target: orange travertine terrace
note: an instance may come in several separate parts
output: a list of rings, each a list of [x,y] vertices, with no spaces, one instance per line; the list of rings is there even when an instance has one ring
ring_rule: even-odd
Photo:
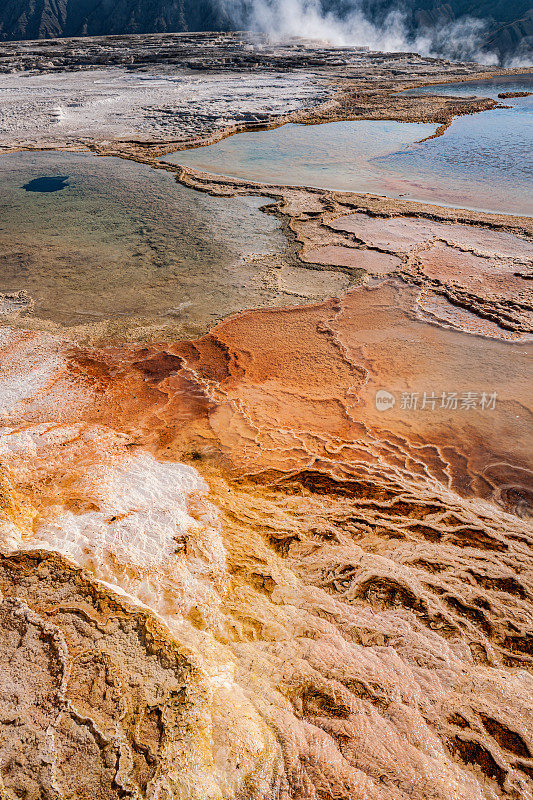
[[[96,204],[85,218],[79,267],[69,256],[69,235],[80,221],[63,194],[63,215],[49,252],[32,230],[0,238],[0,262],[11,265],[0,308],[0,796],[10,800],[533,800],[533,594],[531,334],[532,219],[417,204],[368,195],[254,184],[210,176],[159,161],[170,150],[215,140],[246,127],[352,119],[420,121],[446,127],[456,115],[496,108],[496,99],[404,95],[403,88],[502,72],[409,54],[383,54],[297,41],[281,45],[216,34],[142,39],[102,40],[0,45],[0,99],[12,110],[0,139],[3,150],[90,148],[106,164],[105,200],[117,224],[107,225]],[[137,161],[149,182],[150,229],[138,249],[137,229],[144,219],[131,199]],[[197,248],[187,262],[187,220],[164,169],[189,189],[178,197],[192,209]],[[68,153],[83,210],[83,180],[98,159]],[[261,227],[264,243],[254,251],[258,191],[272,202]],[[165,220],[174,224],[172,259],[164,259]],[[128,205],[127,249],[118,244],[123,205]],[[94,253],[111,252],[110,270],[95,271]],[[116,164],[127,164],[116,195],[111,180]],[[220,231],[212,231],[211,195],[216,195]],[[224,243],[240,224],[243,244]],[[21,210],[30,207],[11,177]],[[182,279],[193,300],[174,289]],[[100,321],[84,324],[91,307]]]
[[[515,797],[529,797],[526,717],[532,700],[527,619],[531,580],[526,565],[531,540],[525,515],[532,450],[526,434],[530,414],[525,347],[445,328],[420,318],[417,308],[418,289],[390,280],[314,306],[246,312],[229,319],[198,341],[94,348],[69,345],[52,335],[11,330],[3,340],[4,426],[2,437],[4,548],[15,553],[4,562],[2,584],[9,598],[9,581],[35,588],[46,577],[64,598],[56,609],[39,601],[46,625],[59,624],[82,672],[67,694],[77,711],[108,728],[109,747],[119,747],[127,780],[142,780],[132,753],[146,740],[149,709],[159,708],[151,785],[197,797],[443,797],[496,798],[500,787]],[[79,637],[92,639],[91,626],[102,630],[102,595],[110,584],[126,593],[112,615],[120,626],[104,642],[113,664],[120,649],[112,637],[130,635],[132,608],[148,607],[169,627],[162,640],[176,644],[182,679],[151,676],[143,688],[132,689],[132,672],[143,668],[140,654],[128,666],[128,679],[112,678],[116,702],[131,710],[117,717],[99,684],[101,671]],[[497,392],[495,409],[401,410],[401,392]],[[373,397],[383,387],[399,397],[394,409],[377,411]],[[154,699],[177,679],[186,705]],[[61,553],[103,587],[88,591],[79,574],[52,553]],[[79,729],[61,733],[73,748],[85,740]],[[25,564],[39,566],[31,582],[18,574]],[[135,742],[119,746],[118,730]],[[30,773],[32,752],[21,763]]]

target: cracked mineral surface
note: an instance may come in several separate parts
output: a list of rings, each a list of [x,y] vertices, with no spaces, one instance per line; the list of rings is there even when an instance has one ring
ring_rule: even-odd
[[[341,192],[261,185],[268,209],[288,241],[282,258],[268,263],[269,279],[297,305],[271,302],[179,331],[173,321],[146,320],[146,309],[124,306],[120,327],[66,322],[80,297],[66,248],[45,280],[59,312],[45,314],[30,260],[9,241],[10,284],[0,287],[0,795],[3,800],[432,800],[533,800],[533,589],[531,343],[533,220]],[[1,44],[0,99],[6,112],[2,149],[84,149],[164,170],[208,204],[236,208],[259,188],[245,181],[215,177],[159,161],[166,152],[261,124],[351,118],[388,118],[449,124],[453,115],[490,107],[492,101],[394,95],[396,88],[477,77],[484,69],[401,54],[392,56],[296,42],[277,47],[236,34]],[[213,287],[213,274],[205,270],[206,295]],[[161,287],[146,281],[145,298]],[[60,305],[66,279],[72,293]]]

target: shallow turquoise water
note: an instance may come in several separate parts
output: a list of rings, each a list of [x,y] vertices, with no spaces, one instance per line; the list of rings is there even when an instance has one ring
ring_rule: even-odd
[[[524,75],[501,76],[480,80],[446,84],[446,83],[423,87],[407,91],[401,94],[416,96],[426,94],[465,97],[470,96],[498,98],[499,92],[520,91],[533,91],[533,74],[522,74]],[[514,98],[507,101],[502,99],[502,102],[516,103],[519,99]]]
[[[500,100],[509,107],[457,118],[443,136],[424,142],[419,141],[435,132],[436,125],[373,121],[332,123],[312,126],[288,125],[272,131],[239,134],[213,145],[166,156],[165,160],[213,173],[242,178],[253,181],[373,193],[466,208],[523,215],[533,215],[533,165],[531,156],[533,136],[533,97]],[[495,98],[500,91],[533,90],[533,76],[520,76],[514,78],[427,87],[415,93],[490,96]]]
[[[376,162],[387,171],[400,177],[409,187],[409,194],[417,199],[432,199],[432,189],[447,202],[474,208],[528,215],[533,215],[533,96],[524,98],[500,99],[500,103],[509,107],[457,118],[442,136],[427,142],[420,146],[377,158]],[[481,96],[497,98],[498,93],[509,91],[533,91],[533,79],[530,75],[517,78],[428,87],[410,94],[432,93],[459,96]]]
[[[203,171],[265,183],[311,186],[344,190],[381,192],[383,170],[372,163],[373,158],[391,153],[433,134],[438,126],[432,124],[414,123],[401,123],[389,121],[362,121],[358,122],[338,122],[316,125],[288,124],[274,130],[237,134],[213,145],[180,152],[165,156],[163,160],[196,168]]]
[[[287,245],[277,219],[258,210],[265,202],[264,197],[213,198],[178,185],[171,174],[129,161],[77,153],[45,152],[4,154],[0,159],[0,293],[26,290],[35,303],[35,315],[65,325],[78,325],[106,320],[146,317],[174,325],[185,335],[197,335],[221,317],[244,308],[279,302],[290,302],[291,297],[280,297],[260,254],[282,253]]]

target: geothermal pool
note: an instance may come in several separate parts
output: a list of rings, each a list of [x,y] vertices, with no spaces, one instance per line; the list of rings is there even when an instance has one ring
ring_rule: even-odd
[[[533,74],[526,73],[516,75],[498,76],[483,79],[450,83],[442,83],[428,86],[424,86],[404,92],[403,94],[415,96],[424,95],[442,95],[462,97],[474,96],[479,97],[489,97],[497,100],[499,94],[505,92],[512,92],[533,91]],[[522,102],[528,98],[509,98],[502,102],[515,105],[518,101]]]
[[[165,160],[204,171],[253,181],[290,185],[302,185],[341,190],[372,193],[492,212],[526,215],[533,213],[533,168],[530,145],[533,128],[533,97],[500,100],[509,107],[456,118],[442,136],[424,142],[420,141],[436,132],[437,126],[431,124],[372,121],[340,122],[309,126],[289,124],[272,131],[239,134],[212,145],[166,156]],[[427,87],[422,91],[429,93],[494,96],[503,91],[532,90],[532,76],[520,76],[511,80],[497,80]]]
[[[178,185],[171,174],[132,162],[77,153],[27,152],[1,156],[0,169],[0,294],[25,290],[34,302],[34,316],[67,326],[92,325],[111,318],[117,327],[136,317],[187,336],[202,333],[218,319],[246,307],[298,303],[306,292],[311,299],[342,290],[348,279],[340,274],[319,275],[300,291],[298,277],[284,259],[287,243],[276,218],[259,210],[267,201],[260,197],[213,198]]]
[[[421,123],[401,123],[389,121],[362,121],[358,122],[337,122],[315,125],[288,124],[274,130],[237,134],[212,145],[167,155],[164,160],[213,173],[266,183],[311,186],[354,191],[381,192],[380,174],[382,170],[373,166],[372,159],[378,155],[383,156],[414,143],[434,133],[437,125]]]
[[[410,94],[439,94],[455,96],[471,96],[492,97],[508,108],[501,108],[456,118],[443,135],[415,147],[402,150],[376,159],[376,163],[403,181],[413,199],[439,201],[481,210],[511,213],[530,216],[533,212],[533,159],[531,145],[533,134],[533,96],[516,98],[498,99],[498,93],[517,91],[533,91],[533,76],[527,75],[510,78],[426,87]]]

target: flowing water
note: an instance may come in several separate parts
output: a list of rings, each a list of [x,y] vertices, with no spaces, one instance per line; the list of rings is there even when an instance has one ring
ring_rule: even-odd
[[[457,118],[441,137],[421,142],[436,131],[436,125],[374,121],[342,122],[311,126],[287,125],[272,131],[239,134],[213,145],[166,156],[167,160],[204,171],[257,181],[364,192],[494,212],[528,215],[533,213],[533,166],[531,154],[531,141],[533,130],[533,97],[499,100],[508,107]],[[530,91],[533,87],[532,75],[524,75],[506,79],[426,87],[417,91],[430,94],[496,96],[503,91]]]
[[[126,161],[75,154],[22,154],[0,158],[0,292],[26,290],[34,299],[38,331],[0,326],[0,691],[2,695],[0,782],[11,797],[75,797],[143,796],[197,799],[303,797],[494,800],[501,796],[531,798],[533,694],[531,676],[531,546],[533,419],[526,297],[532,242],[503,230],[406,216],[374,217],[346,205],[333,216],[329,197],[291,198],[294,234],[325,251],[319,222],[327,222],[332,240],[369,248],[330,245],[378,276],[336,297],[346,274],[294,266],[276,217],[258,210],[265,198],[214,198],[179,187],[168,173]],[[358,126],[299,128],[324,165],[324,181],[348,168],[352,180],[369,180],[388,148],[370,132],[389,129],[391,137],[435,126]],[[144,317],[176,321],[177,336],[211,327],[208,336],[177,342],[163,323],[161,338],[140,342],[133,326],[125,343],[99,336],[52,335],[41,328]],[[317,175],[312,155],[303,166],[286,151],[285,168]],[[215,317],[256,304],[285,306],[248,310],[211,325]],[[1,305],[25,307],[22,295],[0,298]],[[405,280],[388,276],[402,261]],[[322,292],[328,301],[303,303]],[[329,144],[320,137],[338,131]]]
[[[99,158],[89,154],[26,152],[2,156],[0,163],[0,293],[26,291],[35,303],[34,315],[64,325],[83,325],[111,319],[149,318],[174,327],[180,335],[198,335],[223,316],[247,307],[296,303],[302,298],[289,287],[299,282],[282,256],[288,245],[276,218],[259,210],[266,202],[263,197],[213,198],[178,185],[171,174],[117,158]],[[345,276],[333,275],[331,287],[322,275],[308,291],[310,297],[328,295],[341,289]]]
[[[533,160],[531,143],[533,139],[533,96],[510,98],[498,98],[498,93],[533,91],[533,75],[523,75],[510,78],[426,87],[410,94],[440,94],[452,96],[470,96],[493,97],[506,107],[456,118],[443,135],[415,147],[377,158],[375,163],[398,177],[405,184],[411,199],[431,200],[483,210],[528,215],[533,214]]]
[[[389,121],[362,121],[358,122],[337,122],[315,125],[288,124],[274,130],[238,134],[212,145],[167,155],[164,160],[209,172],[260,182],[381,193],[381,169],[373,166],[372,159],[406,147],[434,133],[437,125],[421,123],[401,123]]]

